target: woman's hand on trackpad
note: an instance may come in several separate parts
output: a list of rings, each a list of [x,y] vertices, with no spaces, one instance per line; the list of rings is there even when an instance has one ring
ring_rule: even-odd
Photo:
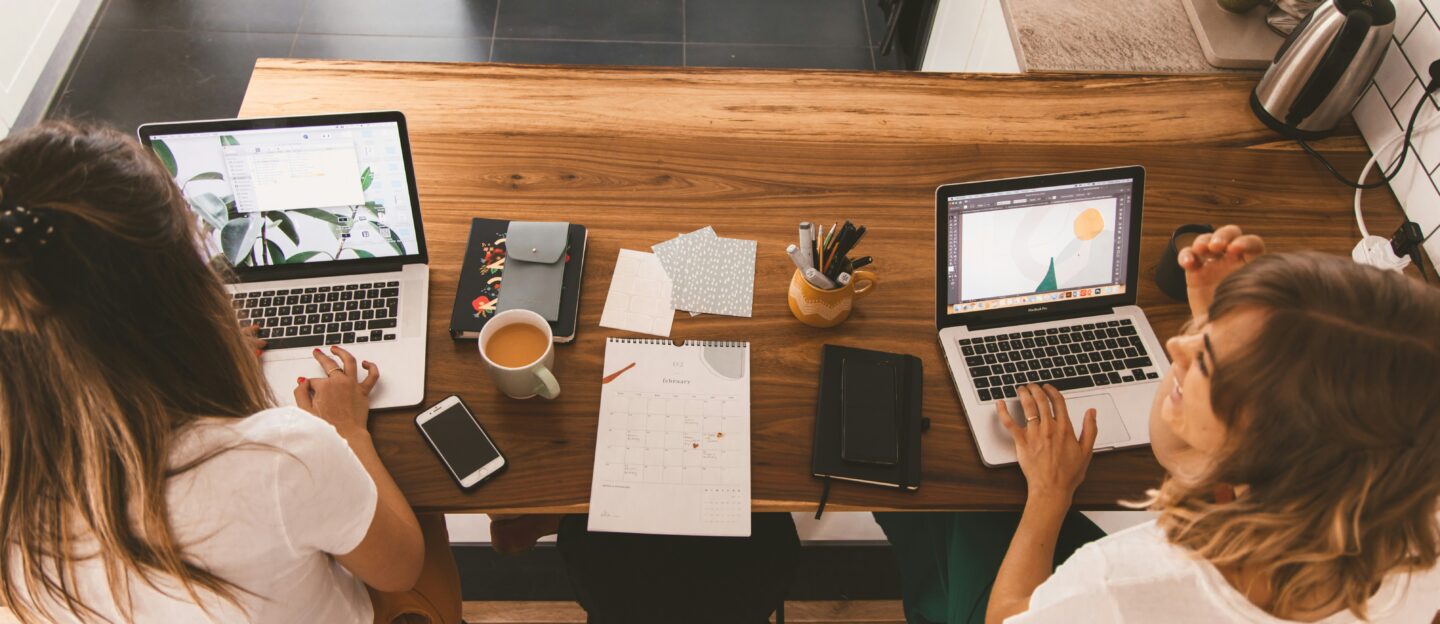
[[[1053,386],[1029,384],[1016,388],[1024,414],[1025,426],[1016,425],[1006,401],[997,401],[997,416],[1015,441],[1017,458],[1027,481],[1030,497],[1062,498],[1068,500],[1083,480],[1092,456],[1097,430],[1095,409],[1087,410],[1078,440],[1063,397]]]

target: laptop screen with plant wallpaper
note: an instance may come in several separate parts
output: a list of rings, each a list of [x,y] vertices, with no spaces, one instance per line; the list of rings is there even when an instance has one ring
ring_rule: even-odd
[[[399,126],[391,122],[152,135],[148,143],[178,183],[200,226],[207,258],[222,256],[232,267],[241,268],[402,256],[419,253]]]

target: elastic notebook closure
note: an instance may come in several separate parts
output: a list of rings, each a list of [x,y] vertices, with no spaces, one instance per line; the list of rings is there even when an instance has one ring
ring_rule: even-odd
[[[812,476],[823,480],[822,490],[815,517],[820,517],[828,501],[832,481],[837,479],[908,491],[917,490],[920,480],[922,432],[928,428],[920,413],[923,375],[921,360],[911,355],[885,352],[824,344],[822,348],[819,391],[817,397],[812,456]],[[875,397],[865,397],[866,392],[894,393],[895,435],[898,446],[894,461],[879,461],[883,454],[861,453],[852,461],[846,459],[844,448],[844,406],[847,395],[860,395],[862,400],[852,403],[851,407],[866,410],[873,406]],[[845,370],[852,364],[860,370],[877,371],[893,371],[897,376],[893,383],[866,384],[867,375],[846,375]],[[861,435],[869,437],[872,427],[862,427]]]

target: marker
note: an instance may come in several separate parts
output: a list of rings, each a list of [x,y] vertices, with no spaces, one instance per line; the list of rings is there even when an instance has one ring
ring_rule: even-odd
[[[815,269],[811,268],[805,270],[804,275],[807,281],[817,288],[821,288],[827,290],[836,288],[836,285],[827,277]]]
[[[851,269],[858,269],[865,266],[869,265],[873,262],[873,258],[869,256],[865,256],[854,260],[851,264]]]
[[[813,255],[814,241],[814,234],[811,222],[801,222],[799,225],[799,233],[798,244],[800,252],[800,257],[804,264],[796,263],[802,271],[807,267],[814,268],[815,262]]]
[[[787,247],[786,251],[787,253],[801,273],[802,277],[812,286],[818,288],[831,288],[811,279],[810,275],[816,272],[814,268],[806,265],[804,259],[802,258],[803,254],[796,245],[792,244]]]
[[[840,286],[845,286],[850,282],[852,277],[850,273],[841,273],[838,277],[837,281]]]
[[[804,255],[796,245],[792,244],[785,249],[787,254],[795,265],[803,274],[807,269],[811,269],[804,260]]]

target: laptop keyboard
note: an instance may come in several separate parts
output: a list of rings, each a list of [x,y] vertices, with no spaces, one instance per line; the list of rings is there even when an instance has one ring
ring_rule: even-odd
[[[241,325],[254,324],[257,328],[257,337],[267,340],[267,350],[395,340],[399,300],[399,281],[381,282],[253,291],[234,294],[232,298]]]
[[[981,402],[1017,397],[1015,386],[1029,383],[1050,384],[1062,391],[1156,379],[1159,375],[1130,318],[963,339],[958,343]]]

